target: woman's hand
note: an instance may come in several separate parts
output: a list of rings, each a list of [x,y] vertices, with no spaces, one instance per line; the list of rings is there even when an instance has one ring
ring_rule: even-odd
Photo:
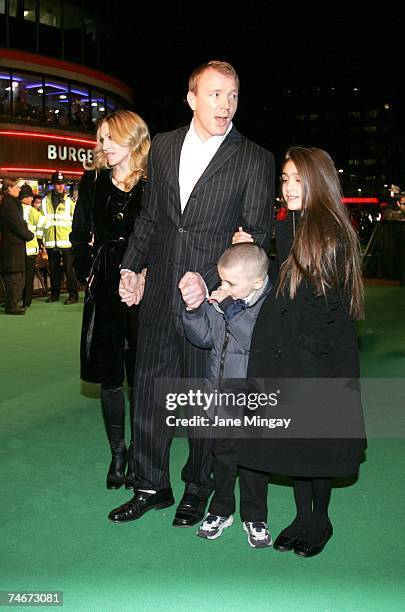
[[[232,244],[235,244],[245,242],[252,242],[254,241],[252,235],[244,231],[242,227],[240,225],[237,232],[235,232],[232,238]]]

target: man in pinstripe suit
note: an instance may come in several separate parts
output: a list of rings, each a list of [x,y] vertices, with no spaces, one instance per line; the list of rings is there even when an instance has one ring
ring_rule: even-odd
[[[274,160],[272,154],[241,135],[231,123],[238,104],[239,80],[234,68],[226,62],[212,61],[197,68],[190,77],[187,101],[193,112],[192,125],[155,136],[149,155],[148,172],[141,213],[137,219],[122,262],[120,291],[121,299],[129,305],[140,302],[140,326],[133,397],[135,426],[134,452],[136,481],[134,498],[109,513],[109,519],[115,522],[125,522],[137,519],[150,509],[167,507],[174,503],[169,476],[169,452],[171,432],[165,421],[168,413],[154,398],[154,381],[163,378],[204,378],[206,352],[191,345],[184,336],[180,315],[184,305],[178,285],[186,292],[188,303],[197,302],[218,284],[216,264],[223,251],[230,245],[233,233],[240,226],[253,235],[256,242],[265,248],[269,247],[274,191]],[[211,476],[211,440],[189,437],[190,453],[181,475],[186,487],[173,522],[173,526],[187,526],[196,524],[203,518],[206,502],[213,487]],[[148,269],[146,284],[140,272],[146,265]]]

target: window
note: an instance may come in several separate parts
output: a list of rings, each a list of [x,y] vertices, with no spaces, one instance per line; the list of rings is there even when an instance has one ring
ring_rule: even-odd
[[[28,21],[35,22],[36,18],[36,1],[34,0],[24,0],[24,15],[23,13],[24,20]]]
[[[116,110],[116,100],[112,98],[108,97],[107,96],[106,103],[107,101],[107,106],[106,110],[107,114],[108,114]]]
[[[64,40],[64,59],[74,62],[81,63],[83,58],[82,57],[82,17],[80,7],[75,6],[68,2],[64,2],[64,26],[63,30]]]
[[[373,132],[375,132],[377,131],[377,127],[375,126],[365,126],[364,129],[364,131],[369,133]]]
[[[1,71],[0,74],[0,116],[9,116],[10,112],[11,81],[10,73],[5,72]]]
[[[365,116],[371,118],[377,117],[378,115],[378,111],[376,110],[368,110],[370,111],[366,111]]]
[[[91,124],[90,120],[89,91],[85,86],[78,84],[72,84],[70,90],[71,94],[71,125],[74,127],[88,129]]]
[[[40,5],[39,20],[41,24],[55,28],[61,28],[61,11],[60,0],[40,0]]]
[[[104,94],[100,92],[95,90],[91,90],[91,121],[94,126],[97,124],[98,120],[106,115],[106,104]]]
[[[38,76],[22,73],[12,73],[12,80],[13,108],[13,116],[18,119],[22,119],[32,121],[41,121],[43,116],[43,81],[42,76]]]
[[[45,102],[45,120],[48,124],[57,125],[68,125],[69,109],[69,90],[67,82],[46,78],[44,90]]]
[[[375,165],[376,163],[376,159],[365,159],[364,161],[364,165]]]

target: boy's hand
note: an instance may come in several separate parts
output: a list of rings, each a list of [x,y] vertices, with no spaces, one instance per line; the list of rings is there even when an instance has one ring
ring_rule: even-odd
[[[219,303],[221,302],[228,297],[232,297],[228,289],[224,288],[221,286],[212,292],[208,299],[208,300],[211,304],[214,300],[215,301]]]
[[[239,225],[238,231],[234,233],[233,237],[232,238],[232,244],[235,244],[245,242],[252,242],[254,241],[252,235],[244,231],[242,227],[240,226]]]

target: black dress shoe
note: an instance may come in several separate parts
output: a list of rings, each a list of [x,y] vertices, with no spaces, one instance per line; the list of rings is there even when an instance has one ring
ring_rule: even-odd
[[[208,499],[202,499],[197,495],[190,493],[185,493],[182,498],[177,508],[175,516],[172,525],[178,527],[185,527],[192,526],[200,522],[203,518],[205,514],[205,507]]]
[[[290,537],[279,535],[274,542],[273,547],[276,550],[282,552],[287,552],[293,550],[295,546],[302,537],[302,533],[300,536]]]
[[[134,497],[129,501],[117,508],[111,511],[108,516],[109,520],[116,523],[122,523],[132,521],[139,518],[148,511],[152,509],[160,509],[171,506],[175,503],[171,488],[167,488],[157,492],[158,493],[149,493],[140,491],[136,491]]]
[[[329,521],[327,529],[323,538],[319,543],[313,544],[306,542],[304,538],[301,538],[297,543],[294,548],[294,553],[302,557],[312,557],[318,554],[322,551],[326,544],[333,534],[333,529],[331,524]]]
[[[78,298],[74,297],[70,297],[64,301],[64,305],[67,305],[74,304],[78,303]]]
[[[59,301],[59,296],[52,295],[45,301],[48,303]]]

